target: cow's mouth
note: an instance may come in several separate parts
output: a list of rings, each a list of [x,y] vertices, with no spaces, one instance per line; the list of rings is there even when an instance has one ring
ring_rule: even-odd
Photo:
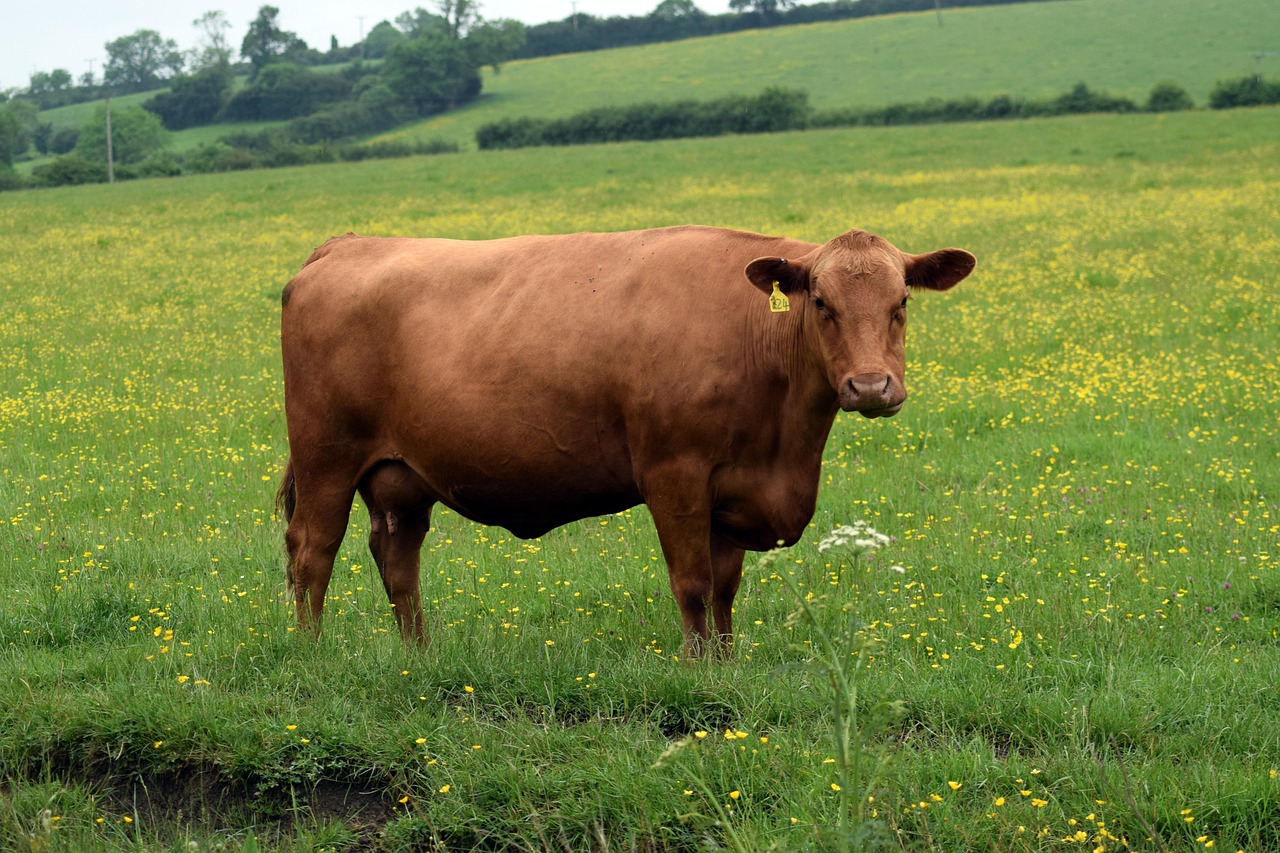
[[[867,409],[859,410],[859,414],[867,418],[871,419],[883,417],[891,417],[897,414],[903,407],[903,403],[899,403],[889,407],[874,409]]]

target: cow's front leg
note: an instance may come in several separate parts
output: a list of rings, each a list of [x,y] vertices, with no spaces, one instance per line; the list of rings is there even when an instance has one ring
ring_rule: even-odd
[[[718,640],[717,652],[727,657],[731,649],[733,638],[732,618],[734,601],[741,581],[745,551],[731,544],[720,536],[712,534],[710,542],[713,574],[713,590],[711,603]]]
[[[697,658],[712,648],[712,636],[708,626],[707,610],[716,588],[712,556],[710,502],[703,489],[689,487],[692,482],[697,483],[700,478],[680,476],[677,470],[664,477],[650,479],[645,497],[653,519],[667,566],[671,588],[682,617],[686,653],[691,658]]]

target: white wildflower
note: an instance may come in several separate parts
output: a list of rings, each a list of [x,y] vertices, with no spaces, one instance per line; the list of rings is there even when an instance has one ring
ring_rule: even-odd
[[[869,524],[861,519],[850,525],[842,525],[836,528],[817,545],[819,552],[825,552],[833,547],[850,551],[854,557],[871,553],[889,544],[890,540],[888,536],[877,531]]]

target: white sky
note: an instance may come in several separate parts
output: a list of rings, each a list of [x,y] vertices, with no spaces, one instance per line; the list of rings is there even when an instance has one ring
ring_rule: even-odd
[[[328,50],[331,35],[346,47],[360,40],[362,22],[365,33],[381,20],[393,20],[398,14],[419,7],[435,10],[432,0],[53,0],[48,7],[38,0],[3,0],[0,18],[0,89],[25,88],[33,71],[69,70],[76,80],[91,68],[99,80],[107,57],[104,44],[140,29],[157,30],[163,38],[175,40],[182,51],[194,46],[199,36],[192,22],[207,11],[223,11],[232,25],[228,39],[235,51],[262,4],[279,8],[278,23],[317,49]],[[480,0],[480,13],[487,18],[515,18],[531,24],[564,19],[572,13],[575,0]],[[577,11],[601,17],[643,15],[655,8],[661,0],[576,0]],[[728,0],[694,0],[703,11],[717,15],[728,11]]]

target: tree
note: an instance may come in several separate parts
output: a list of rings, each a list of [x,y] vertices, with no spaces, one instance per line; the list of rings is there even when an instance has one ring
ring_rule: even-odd
[[[164,40],[156,30],[142,29],[130,35],[122,37],[106,44],[108,59],[104,73],[104,83],[121,92],[135,92],[158,88],[169,78],[181,71],[184,61],[173,40]]]
[[[168,146],[171,140],[169,132],[165,129],[158,117],[139,106],[112,109],[111,117],[113,158],[116,163],[127,164],[139,162]],[[77,157],[88,162],[105,164],[107,159],[106,116],[105,106],[99,105],[92,116],[82,127],[74,152]]]
[[[198,73],[214,67],[229,66],[233,52],[228,39],[228,32],[232,28],[224,12],[218,11],[209,11],[193,21],[193,25],[201,34],[201,38],[195,48],[190,53],[189,64],[193,72]]]
[[[8,166],[12,164],[14,159],[24,154],[31,145],[39,126],[37,106],[29,101],[21,99],[12,99],[0,108],[0,165]]]
[[[74,94],[72,90],[74,80],[70,72],[64,69],[55,69],[51,72],[34,72],[30,75],[27,96],[36,101],[41,109],[50,109],[64,105],[72,101]]]
[[[687,18],[702,17],[706,14],[691,0],[662,0],[656,8],[651,12],[651,16],[660,20],[671,21]]]
[[[480,21],[469,30],[463,43],[471,63],[477,68],[488,65],[497,73],[500,69],[500,63],[507,61],[524,45],[526,38],[526,29],[523,23],[512,19],[503,19],[495,21]]]
[[[258,16],[251,22],[241,47],[241,55],[251,63],[254,77],[266,66],[285,58],[300,58],[307,50],[307,45],[292,32],[282,30],[277,23],[279,8],[268,5],[259,8]]]
[[[445,19],[418,6],[411,12],[405,12],[396,17],[395,24],[407,37],[411,39],[420,37],[430,32],[445,32],[447,28],[447,23]]]
[[[391,49],[384,63],[380,78],[404,105],[418,115],[430,115],[459,105],[475,98],[480,93],[481,81],[479,73],[470,60],[462,43],[439,32],[429,32],[423,36],[400,43]]]
[[[64,69],[55,69],[51,72],[33,72],[29,79],[28,93],[34,97],[50,94],[55,94],[71,87],[73,80],[71,73]]]
[[[168,92],[161,92],[143,104],[144,108],[160,117],[166,128],[176,130],[214,123],[226,102],[232,81],[231,65],[224,63],[210,66],[192,75],[181,74],[174,78]]]
[[[730,0],[729,5],[730,9],[739,12],[755,11],[763,17],[771,17],[779,12],[794,6],[794,0]]]
[[[24,140],[17,120],[7,105],[0,108],[0,169],[7,170],[11,168],[16,155],[26,150],[28,143]]]
[[[365,38],[363,44],[363,57],[368,59],[385,57],[389,50],[397,44],[405,40],[405,34],[390,23],[384,20],[373,27]],[[404,13],[403,17],[410,13]]]
[[[445,22],[445,35],[455,41],[464,38],[472,27],[480,22],[479,9],[479,3],[474,0],[436,0],[436,6]]]

